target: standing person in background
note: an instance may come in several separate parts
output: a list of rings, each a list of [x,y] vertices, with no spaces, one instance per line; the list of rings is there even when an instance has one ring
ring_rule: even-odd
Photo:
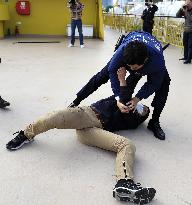
[[[143,21],[143,31],[147,32],[151,34],[152,34],[153,27],[154,21],[153,19],[154,17],[155,12],[158,10],[158,7],[150,2],[145,1],[147,2],[145,4],[147,8],[144,10],[142,15],[141,18]]]
[[[84,48],[83,36],[82,25],[82,18],[81,20],[82,14],[82,10],[84,9],[84,5],[78,0],[70,0],[68,6],[70,8],[71,12],[71,42],[68,47],[74,47],[75,39],[75,31],[76,27],[78,28],[80,43],[80,47],[83,48]]]
[[[1,98],[1,95],[0,98],[0,108],[4,108],[10,105],[10,103]]]
[[[176,17],[185,17],[185,21],[183,37],[184,55],[184,57],[179,60],[184,60],[184,64],[188,64],[191,63],[192,55],[192,0],[187,0],[185,4],[184,4],[182,8],[180,8],[176,15]]]

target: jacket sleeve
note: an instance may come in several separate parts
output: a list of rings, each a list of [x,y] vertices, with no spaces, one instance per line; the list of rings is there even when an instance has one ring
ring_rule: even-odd
[[[141,17],[142,20],[144,20],[146,16],[147,10],[145,9],[142,14]]]
[[[79,4],[81,5],[77,7],[77,12],[81,12],[84,8],[84,5],[83,4]]]
[[[117,50],[115,54],[114,55],[111,60],[108,68],[110,81],[111,81],[111,87],[113,92],[115,96],[118,96],[120,91],[119,86],[120,88],[119,81],[117,75],[117,71],[122,65],[123,67],[123,46],[121,45]]]
[[[158,7],[157,6],[153,4],[152,7],[152,9],[151,9],[154,14],[157,10],[158,12]]]
[[[187,19],[192,22],[192,13],[190,12],[186,12],[186,16],[185,14],[186,19]]]
[[[180,8],[176,14],[176,17],[179,18],[184,17],[184,12],[182,8]]]
[[[124,105],[125,104],[130,101],[132,96],[132,91],[127,87],[129,86],[120,86],[120,95],[119,93],[120,103],[121,101]]]
[[[165,72],[163,71],[162,71],[157,72],[147,76],[147,81],[141,88],[136,95],[136,97],[140,99],[140,100],[145,99],[147,98],[155,92],[160,88],[164,78]]]

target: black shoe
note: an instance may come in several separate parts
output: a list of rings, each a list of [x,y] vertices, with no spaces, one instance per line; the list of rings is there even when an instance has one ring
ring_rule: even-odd
[[[30,140],[24,135],[24,131],[21,130],[20,132],[17,132],[13,134],[13,135],[17,133],[19,134],[13,139],[6,144],[6,148],[9,150],[16,150],[20,148],[25,144],[29,143],[33,141],[33,140],[34,139]]]
[[[154,188],[145,188],[141,187],[139,183],[137,184],[135,184],[133,180],[121,179],[120,179],[115,186],[115,187],[113,190],[113,197],[121,201],[132,202],[138,204],[146,204],[148,203],[154,198],[156,191]]]
[[[0,108],[5,108],[6,106],[10,106],[10,103],[1,98],[1,95],[0,97]]]
[[[77,106],[73,101],[68,107],[68,108],[72,108],[77,107]]]
[[[153,122],[151,119],[148,124],[147,128],[153,132],[155,137],[161,140],[165,140],[165,134],[161,127],[160,128],[160,123],[158,122]]]
[[[185,58],[181,58],[178,60],[187,60]]]
[[[190,64],[191,62],[191,60],[186,60],[182,63],[186,64]]]

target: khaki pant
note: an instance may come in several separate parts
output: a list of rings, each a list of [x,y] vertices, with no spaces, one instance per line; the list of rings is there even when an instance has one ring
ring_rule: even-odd
[[[102,129],[102,125],[93,110],[89,107],[78,107],[74,108],[69,108],[59,111],[50,113],[43,117],[38,119],[37,121],[31,124],[26,128],[24,132],[26,136],[30,139],[34,138],[35,136],[39,134],[55,128],[60,129],[76,129],[76,131],[79,141],[87,145],[98,147],[106,150],[115,152],[117,153],[116,162],[116,169],[115,169],[117,180],[125,178],[133,179],[133,166],[135,154],[136,150],[134,144],[128,139],[119,135],[106,131]]]

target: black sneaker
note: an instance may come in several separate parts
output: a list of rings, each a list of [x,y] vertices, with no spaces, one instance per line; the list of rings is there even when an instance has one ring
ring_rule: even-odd
[[[160,123],[158,122],[153,122],[151,119],[148,124],[147,128],[152,131],[155,137],[161,140],[165,140],[165,134],[161,127],[160,128]]]
[[[180,58],[179,60],[186,60],[186,58],[182,57],[184,58]]]
[[[73,101],[68,107],[68,108],[72,108],[77,107],[77,106]]]
[[[190,64],[191,62],[191,60],[186,60],[182,63],[186,64]]]
[[[1,98],[1,95],[0,97],[0,108],[5,108],[6,106],[10,106],[10,103]]]
[[[30,140],[24,135],[24,131],[21,130],[20,132],[17,132],[12,135],[19,133],[18,134],[14,139],[13,139],[6,144],[6,148],[9,150],[16,150],[20,148],[25,144],[29,143],[33,141],[33,140],[34,139]]]
[[[156,191],[154,188],[144,188],[138,183],[139,184],[135,184],[133,180],[121,179],[120,179],[115,186],[115,187],[113,190],[113,197],[121,201],[132,202],[138,204],[146,204],[148,203],[154,198]]]

